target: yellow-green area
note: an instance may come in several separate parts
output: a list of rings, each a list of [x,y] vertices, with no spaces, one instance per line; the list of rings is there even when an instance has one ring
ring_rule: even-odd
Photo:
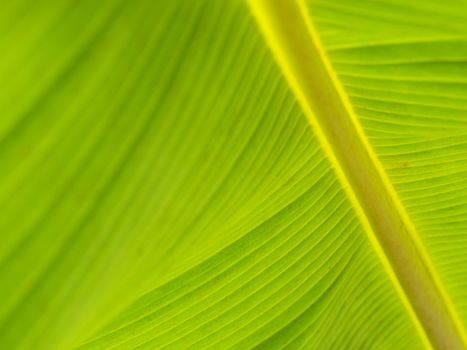
[[[310,80],[309,92],[331,102],[304,106],[303,98],[287,77],[265,39],[249,4],[243,0],[100,0],[17,0],[0,3],[0,308],[0,349],[298,349],[422,349],[429,346],[397,270],[367,233],[373,225],[367,209],[397,208],[384,219],[394,225],[397,216],[410,232],[403,240],[403,252],[413,243],[417,273],[426,265],[428,276],[437,275],[426,295],[431,297],[440,291],[441,307],[453,302],[442,327],[459,314],[458,329],[467,319],[467,103],[467,8],[457,1],[310,0],[301,7],[308,14],[283,27],[282,36],[302,26],[304,17],[314,24],[314,34],[301,39],[321,43],[313,64],[300,66],[322,75],[319,80]],[[349,141],[349,147],[357,147],[356,156],[344,167],[343,159],[352,149],[337,152],[331,132],[346,136],[357,125],[357,142]],[[361,163],[369,186],[367,200],[363,202],[348,168]],[[350,125],[324,128],[326,107],[336,111],[344,100],[342,116]],[[310,115],[316,116],[314,128],[309,123]],[[368,178],[372,165],[377,173]],[[371,157],[360,151],[372,149]]]
[[[284,0],[250,0],[250,5],[279,64],[292,89],[334,164],[341,181],[368,231],[370,240],[374,240],[383,261],[395,276],[394,283],[400,286],[417,318],[434,347],[438,349],[463,349],[467,344],[462,326],[419,239],[415,229],[366,137],[342,88],[323,50],[304,3]]]

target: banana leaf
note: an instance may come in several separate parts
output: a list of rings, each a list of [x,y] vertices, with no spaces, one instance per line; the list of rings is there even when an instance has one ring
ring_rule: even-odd
[[[467,127],[467,3],[463,0],[180,0],[18,0],[0,2],[0,336],[0,349],[337,349],[467,349]]]

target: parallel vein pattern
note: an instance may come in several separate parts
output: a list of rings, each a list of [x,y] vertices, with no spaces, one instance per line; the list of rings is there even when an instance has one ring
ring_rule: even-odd
[[[467,345],[467,340],[457,315],[422,245],[419,243],[417,233],[386,176],[385,172],[362,131],[347,97],[326,58],[304,3],[278,0],[274,1],[250,1],[251,7],[278,62],[293,91],[318,134],[322,134],[321,140],[341,177],[343,183],[357,208],[361,208],[361,219],[369,224],[370,238],[375,237],[384,252],[383,260],[387,258],[392,269],[421,325],[433,346],[439,349],[464,349]],[[354,64],[354,71],[360,74],[360,66]],[[422,68],[409,70],[417,75]],[[371,71],[371,66],[364,71]]]
[[[385,1],[332,1],[308,0],[309,6],[327,52],[365,130],[403,203],[412,219],[441,279],[465,326],[467,322],[467,151],[467,82],[465,78],[467,66],[467,9],[463,1],[449,1],[442,4],[436,1],[391,1],[391,6]],[[346,29],[341,28],[341,23],[346,23]]]
[[[276,64],[245,0],[100,0],[17,0],[0,2],[0,12],[0,172],[0,348],[12,350],[123,349],[422,349],[425,344],[378,258],[333,167]],[[370,140],[416,226],[459,313],[466,320],[465,235],[465,85],[462,77],[466,51],[465,16],[453,6],[428,2],[426,8],[417,2],[363,1],[360,9],[350,0],[329,1],[311,0],[309,5],[320,36]]]
[[[0,51],[8,53],[0,58],[0,80],[10,82],[1,88],[0,155],[0,349],[180,349],[277,348],[304,349],[367,348],[392,349],[398,344],[415,350],[422,346],[410,321],[366,239],[365,234],[327,160],[268,51],[245,2],[239,0],[155,1],[40,1],[19,0],[0,5]]]

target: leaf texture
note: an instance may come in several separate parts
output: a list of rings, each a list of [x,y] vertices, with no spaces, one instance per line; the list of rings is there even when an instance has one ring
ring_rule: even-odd
[[[466,270],[467,196],[466,166],[467,148],[467,119],[465,115],[466,102],[463,97],[466,87],[464,79],[467,56],[464,50],[467,13],[460,2],[454,2],[452,6],[442,6],[435,2],[418,3],[392,2],[385,13],[377,15],[378,5],[366,1],[358,13],[347,3],[332,4],[310,1],[309,7],[316,15],[316,22],[322,24],[323,40],[327,44],[329,56],[359,116],[365,131],[413,221],[426,248],[464,323],[467,319],[465,299],[467,292],[465,274]],[[345,43],[339,41],[338,29],[328,22],[331,8],[334,15],[333,20],[348,18],[355,24],[352,31],[346,30],[349,40]],[[379,23],[377,30],[363,36],[358,35],[365,27],[360,19],[371,14],[371,23]],[[413,16],[407,15],[413,11],[422,14],[415,23]],[[389,16],[392,20],[391,25],[382,20]]]
[[[401,290],[388,273],[359,218],[328,157],[270,51],[246,2],[239,0],[118,1],[20,0],[0,5],[0,72],[0,110],[0,348],[4,349],[285,349],[420,349],[429,345]],[[465,86],[467,10],[465,4],[441,5],[437,2],[393,1],[309,0],[306,5],[331,63],[374,150],[409,215],[441,281],[463,324],[467,322],[466,256],[467,246],[467,130]]]

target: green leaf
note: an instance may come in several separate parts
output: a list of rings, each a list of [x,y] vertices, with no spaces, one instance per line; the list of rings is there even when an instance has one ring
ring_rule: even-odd
[[[466,347],[467,279],[467,7],[462,1],[342,0],[226,0],[121,0],[43,1],[17,0],[0,4],[0,111],[0,349],[319,349],[461,349]]]

